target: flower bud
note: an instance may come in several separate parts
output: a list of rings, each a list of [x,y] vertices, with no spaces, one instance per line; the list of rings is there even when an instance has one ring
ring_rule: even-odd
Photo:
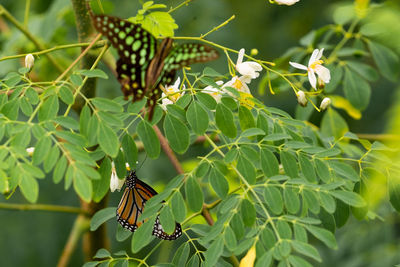
[[[317,88],[320,89],[324,89],[325,87],[325,82],[319,77],[318,76],[317,83]]]
[[[29,69],[30,70],[31,70],[34,64],[34,60],[35,60],[33,55],[32,54],[28,54],[27,56],[26,54],[25,61],[25,67]]]
[[[300,105],[304,107],[307,106],[308,101],[307,100],[305,94],[302,90],[299,90],[297,93],[297,100]]]
[[[252,50],[251,48],[250,54],[253,56],[257,55],[259,51],[257,50],[259,49],[254,48]]]
[[[34,152],[35,148],[33,147],[28,147],[27,149],[26,147],[26,151],[30,157],[31,156],[32,156]]]
[[[298,2],[300,0],[274,0],[276,1],[272,1],[278,4],[279,5],[287,5],[289,6],[294,4]]]
[[[322,101],[320,105],[320,107],[321,111],[327,109],[331,103],[331,99],[329,97],[325,97]]]

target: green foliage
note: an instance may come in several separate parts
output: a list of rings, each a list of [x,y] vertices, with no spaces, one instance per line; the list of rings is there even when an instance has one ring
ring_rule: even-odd
[[[29,203],[37,203],[39,196],[39,180],[50,177],[55,184],[62,182],[65,190],[72,188],[81,200],[87,202],[104,200],[109,190],[111,173],[115,171],[120,178],[126,174],[126,163],[134,170],[140,153],[145,153],[152,161],[161,158],[161,145],[169,158],[168,145],[184,164],[185,173],[170,180],[163,189],[147,202],[139,221],[145,221],[126,242],[132,234],[118,226],[116,232],[116,241],[129,243],[129,253],[124,251],[113,253],[101,248],[93,258],[97,261],[87,262],[84,266],[128,265],[132,262],[147,264],[148,256],[162,245],[152,234],[155,220],[159,219],[164,231],[170,234],[175,230],[176,221],[181,223],[184,233],[172,261],[176,266],[223,266],[241,259],[254,247],[256,251],[255,266],[311,266],[323,260],[319,252],[321,243],[329,249],[338,249],[335,229],[347,226],[351,213],[358,220],[377,218],[369,197],[374,177],[380,177],[388,194],[387,202],[400,212],[400,189],[398,163],[390,159],[394,152],[378,142],[371,143],[350,132],[348,123],[338,110],[330,108],[323,114],[319,129],[313,125],[294,118],[283,110],[267,106],[231,85],[219,91],[219,99],[203,89],[207,86],[221,89],[216,81],[227,78],[208,66],[200,73],[184,73],[184,79],[188,86],[185,95],[164,110],[158,107],[151,123],[145,117],[146,99],[133,102],[122,97],[110,98],[86,96],[84,90],[89,78],[104,82],[109,76],[103,71],[96,68],[97,62],[89,69],[78,69],[51,82],[35,81],[26,67],[0,78],[0,191],[10,199],[18,189]],[[350,114],[366,110],[371,99],[371,84],[380,80],[379,74],[393,83],[398,78],[399,58],[390,48],[369,37],[357,24],[353,10],[346,9],[335,13],[334,20],[338,25],[324,27],[308,34],[299,43],[303,46],[295,50],[297,55],[287,54],[299,61],[316,47],[324,47],[331,53],[324,59],[332,74],[331,82],[316,92],[307,92],[310,101],[317,101],[319,96],[332,96],[334,107],[344,109]],[[177,26],[169,12],[153,11],[167,6],[145,1],[133,20],[157,36],[172,36]],[[259,61],[268,72],[259,87],[271,86],[271,91],[282,91],[291,86],[295,91],[304,90],[308,83],[305,76],[281,74],[278,66],[274,69]],[[115,221],[115,207],[108,207],[96,212],[91,219],[90,230],[94,231],[109,220]],[[343,37],[344,42],[330,40],[333,34]],[[345,98],[334,97],[342,89]],[[303,117],[309,118],[312,112],[305,111]],[[195,148],[197,142],[205,143],[201,148]],[[345,99],[344,105],[340,105],[338,99]],[[197,220],[202,215],[207,223]],[[131,257],[131,253],[147,256]],[[348,38],[355,42],[350,47]]]

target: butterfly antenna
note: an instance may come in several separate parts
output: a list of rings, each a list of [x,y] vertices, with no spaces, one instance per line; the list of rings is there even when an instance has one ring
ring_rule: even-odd
[[[137,171],[139,171],[147,159],[147,155],[146,153],[145,158],[142,162],[139,168],[137,168]]]

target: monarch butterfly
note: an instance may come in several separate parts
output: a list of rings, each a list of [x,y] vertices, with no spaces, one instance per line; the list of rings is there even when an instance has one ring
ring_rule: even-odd
[[[126,187],[117,209],[117,221],[125,228],[133,232],[145,222],[141,221],[137,221],[140,215],[143,211],[146,201],[158,193],[155,190],[145,183],[137,178],[135,171],[130,171],[126,179],[125,183]],[[178,222],[176,224],[174,232],[170,235],[164,232],[159,220],[158,215],[154,225],[152,234],[158,238],[166,240],[174,240],[181,236],[182,232],[181,226]]]

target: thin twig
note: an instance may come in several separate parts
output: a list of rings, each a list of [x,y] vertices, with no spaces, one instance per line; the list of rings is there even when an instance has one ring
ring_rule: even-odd
[[[90,219],[83,215],[79,215],[75,221],[75,222],[68,238],[68,240],[63,250],[58,262],[57,267],[63,267],[68,266],[68,264],[72,254],[76,248],[77,244],[81,237],[83,233],[89,230],[90,223]]]
[[[33,210],[50,211],[55,212],[74,213],[78,213],[83,214],[86,212],[85,211],[77,207],[63,206],[57,205],[37,204],[24,204],[4,203],[0,203],[0,209],[19,210]]]

